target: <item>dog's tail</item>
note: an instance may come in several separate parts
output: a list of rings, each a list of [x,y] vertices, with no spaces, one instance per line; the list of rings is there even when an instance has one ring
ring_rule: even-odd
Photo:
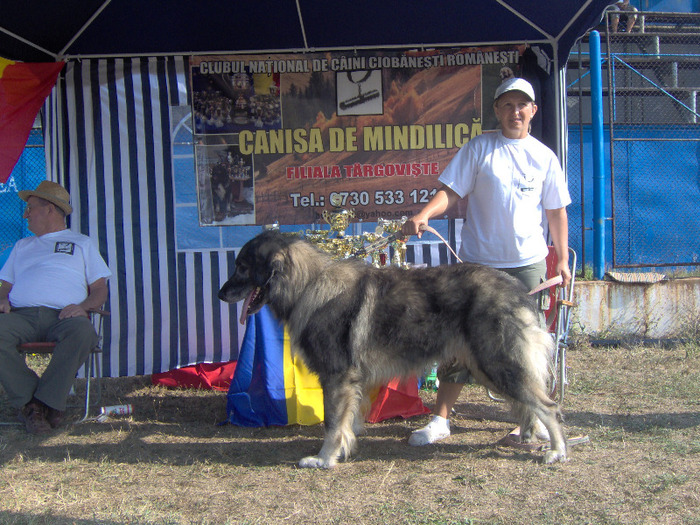
[[[549,400],[547,393],[552,382],[553,378],[553,364],[555,348],[556,346],[553,337],[545,330],[533,323],[525,328],[524,334],[525,342],[524,346],[525,352],[524,359],[527,368],[533,380],[537,382],[537,390],[541,390],[541,396]]]
[[[523,382],[511,385],[513,389],[511,393],[513,401],[513,409],[524,428],[529,433],[536,423],[537,406],[552,413],[556,419],[561,417],[557,403],[548,396],[553,378],[553,354],[555,347],[554,341],[551,335],[534,322],[524,329],[522,342],[521,357],[524,370]]]

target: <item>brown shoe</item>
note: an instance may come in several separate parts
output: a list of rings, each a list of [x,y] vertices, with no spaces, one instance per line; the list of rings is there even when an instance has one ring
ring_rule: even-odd
[[[46,411],[45,407],[35,402],[29,402],[19,411],[19,418],[25,425],[27,432],[34,434],[39,434],[48,432],[51,430],[51,426],[47,420],[45,415]]]
[[[64,412],[50,407],[48,407],[47,416],[46,414],[46,419],[51,427],[55,429],[63,423],[64,416]]]

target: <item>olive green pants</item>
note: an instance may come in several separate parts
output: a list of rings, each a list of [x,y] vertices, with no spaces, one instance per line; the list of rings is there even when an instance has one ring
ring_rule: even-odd
[[[91,349],[97,344],[97,335],[91,321],[86,317],[59,319],[60,310],[44,307],[15,308],[9,313],[0,314],[0,383],[9,397],[11,405],[20,409],[34,397],[48,406],[57,410],[65,411],[66,401],[77,372],[82,364],[86,361]],[[57,344],[47,367],[40,377],[27,365],[24,354],[18,351],[18,344],[37,341],[51,341]]]

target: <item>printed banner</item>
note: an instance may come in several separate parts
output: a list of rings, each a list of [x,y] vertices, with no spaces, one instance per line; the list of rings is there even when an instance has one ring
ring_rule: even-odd
[[[503,79],[520,73],[518,63],[523,46],[491,46],[478,48],[417,51],[214,56],[197,56],[190,59],[200,221],[200,225],[253,224],[309,224],[318,221],[324,209],[342,208],[352,211],[354,221],[373,221],[411,216],[426,204],[438,188],[437,178],[460,147],[477,134],[495,129],[497,123],[490,108],[494,89]]]

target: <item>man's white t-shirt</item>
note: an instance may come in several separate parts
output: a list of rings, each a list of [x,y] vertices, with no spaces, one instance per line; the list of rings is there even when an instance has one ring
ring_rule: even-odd
[[[530,135],[523,139],[508,139],[500,132],[480,134],[461,148],[441,175],[439,181],[467,200],[466,216],[461,235],[460,257],[464,260],[499,268],[515,268],[535,263],[544,259],[548,253],[544,232],[545,210],[566,207],[571,201],[564,175],[556,155],[545,145]]]
[[[88,285],[102,278],[109,278],[112,274],[89,237],[67,230],[24,238],[17,241],[0,273],[0,278],[13,285],[9,295],[10,303],[14,308],[40,306],[61,309],[70,304],[80,304],[88,296]]]

